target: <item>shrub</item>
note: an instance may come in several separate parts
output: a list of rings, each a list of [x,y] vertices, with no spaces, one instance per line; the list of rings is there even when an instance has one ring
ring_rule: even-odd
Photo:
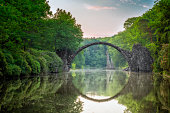
[[[31,54],[34,56],[38,57],[41,56],[41,51],[35,50],[37,49],[30,49],[29,53],[30,51],[30,55]]]
[[[8,64],[13,64],[14,62],[14,60],[11,54],[9,53],[5,53],[5,57]]]
[[[62,66],[63,64],[61,59],[56,53],[52,52],[44,52],[44,57],[47,61],[47,64],[50,72],[60,72],[62,70]]]
[[[15,65],[13,65],[12,68],[12,74],[15,76],[20,76],[21,72],[21,68],[19,66]]]
[[[21,67],[21,74],[23,75],[27,75],[31,74],[32,69],[31,68],[28,64],[28,63],[24,57],[22,56],[17,56],[19,57],[15,60],[15,64],[16,64]]]
[[[31,54],[27,53],[25,55],[26,60],[31,68],[32,70],[32,72],[30,73],[35,74],[39,74],[41,70],[40,69],[40,63],[34,59],[33,60],[33,56]]]
[[[52,70],[52,64],[51,66],[52,63],[50,62],[53,62],[53,59],[49,56],[45,54],[45,55],[42,56],[46,59],[46,64],[48,67],[48,71],[51,72],[52,72],[53,68]]]
[[[5,74],[9,76],[12,76],[12,67],[13,66],[9,65],[7,66],[7,70]]]
[[[41,71],[42,72],[48,72],[46,71],[52,72],[56,72],[61,71],[62,67],[62,61],[60,57],[58,57],[58,55],[54,52],[45,51],[33,49],[30,49],[30,55],[32,55],[33,59],[35,59],[40,63]],[[30,62],[29,60],[28,63]]]
[[[32,70],[32,74],[39,74],[40,72],[40,63],[37,61],[36,60],[32,60],[31,65]]]
[[[14,64],[10,65],[8,65],[7,68],[7,75],[12,76],[20,76],[21,72],[21,68],[18,66]]]
[[[37,59],[40,64],[41,70],[41,72],[47,72],[48,68],[47,66],[47,62],[45,58],[43,57],[38,57]]]
[[[21,68],[22,68],[22,73],[23,75],[27,75],[31,74],[32,70],[30,66],[29,66],[27,61],[24,59],[23,62],[23,64]]]
[[[2,52],[1,50],[0,52],[0,76],[3,76],[7,70],[7,64],[5,56]]]

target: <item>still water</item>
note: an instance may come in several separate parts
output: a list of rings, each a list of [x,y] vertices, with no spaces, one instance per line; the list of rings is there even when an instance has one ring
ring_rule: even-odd
[[[96,70],[73,70],[68,73],[64,73],[38,76],[24,77],[17,79],[10,80],[8,79],[1,80],[0,87],[0,112],[3,113],[154,113],[158,112],[163,113],[168,113],[169,105],[169,89],[165,88],[170,86],[168,83],[159,83],[159,87],[153,87],[153,81],[151,73],[131,73],[122,71],[110,70]],[[166,90],[160,90],[161,85]]]

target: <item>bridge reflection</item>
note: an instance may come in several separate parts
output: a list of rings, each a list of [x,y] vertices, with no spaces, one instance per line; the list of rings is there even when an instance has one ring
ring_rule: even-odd
[[[124,85],[121,90],[114,95],[109,97],[110,98],[102,99],[96,99],[86,95],[88,93],[83,93],[83,91],[75,85],[72,81],[73,81],[73,76],[72,78],[71,73],[65,73],[65,81],[62,87],[61,88],[65,93],[70,92],[75,93],[88,100],[96,102],[104,102],[109,101],[118,97],[122,95],[127,95],[125,94],[131,93],[134,99],[140,99],[144,97],[149,94],[153,87],[152,82],[152,74],[150,73],[140,73],[130,72],[132,73],[128,73],[129,77],[127,82]],[[111,78],[108,74],[109,78]],[[106,82],[107,84],[107,79]],[[112,74],[111,72],[110,74]]]

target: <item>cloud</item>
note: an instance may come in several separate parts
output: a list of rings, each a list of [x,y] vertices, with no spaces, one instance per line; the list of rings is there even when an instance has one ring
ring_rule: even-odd
[[[85,9],[98,11],[101,10],[115,10],[117,8],[113,7],[101,6],[94,6],[86,5],[85,7],[87,8]]]
[[[121,0],[119,1],[123,3],[127,3],[131,4],[136,5],[136,2],[132,0]]]
[[[146,5],[142,5],[142,7],[147,8],[148,8],[150,7]]]
[[[120,0],[120,2],[124,2],[122,3],[127,2],[128,2],[128,0]]]

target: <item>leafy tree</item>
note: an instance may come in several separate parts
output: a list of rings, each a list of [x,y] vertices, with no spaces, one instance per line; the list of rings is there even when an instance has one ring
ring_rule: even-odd
[[[39,26],[43,18],[41,17],[46,17],[48,13],[49,14],[50,14],[49,10],[50,8],[46,0],[35,0],[37,1],[31,0],[23,0],[25,1],[17,0],[1,0],[0,3],[1,7],[0,8],[0,16],[1,16],[0,20],[1,26],[0,25],[1,37],[0,35],[1,48],[16,50],[17,47],[19,49],[24,47],[25,49],[29,44],[30,46],[32,41],[35,37],[34,36],[34,33],[38,32],[39,28],[38,26]]]
[[[56,19],[58,24],[57,30],[57,34],[55,38],[56,38],[56,49],[64,49],[62,48],[66,49],[71,50],[77,49],[77,48],[82,40],[82,34],[81,25],[77,24],[76,25],[76,21],[74,17],[72,17],[71,13],[61,9],[58,9],[56,13],[54,15],[53,19]]]

